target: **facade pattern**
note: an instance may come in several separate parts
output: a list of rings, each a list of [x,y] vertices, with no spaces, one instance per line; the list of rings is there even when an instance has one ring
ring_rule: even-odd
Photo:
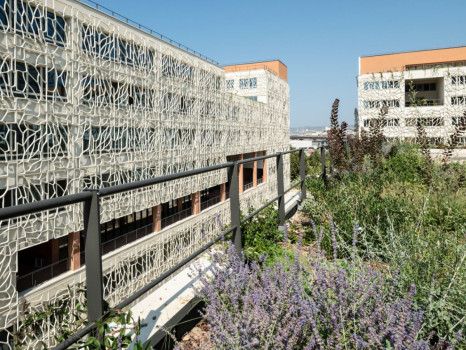
[[[459,62],[451,62],[443,64],[434,64],[406,66],[404,70],[362,74],[358,76],[358,89],[359,129],[368,129],[372,120],[378,116],[381,107],[385,105],[389,107],[384,128],[384,135],[389,139],[399,139],[412,140],[417,137],[417,125],[423,125],[429,141],[433,144],[445,143],[454,131],[456,126],[460,120],[465,118],[466,106],[466,66]],[[460,145],[466,146],[466,137],[461,137]]]
[[[159,176],[225,162],[229,156],[257,152],[271,153],[289,149],[289,85],[266,69],[248,73],[248,90],[262,90],[257,101],[231,92],[223,69],[112,17],[72,0],[34,1],[0,0],[0,208]],[[0,222],[0,344],[9,349],[14,333],[23,328],[24,304],[32,310],[39,311],[66,295],[68,286],[75,287],[85,282],[83,266],[33,288],[18,293],[16,277],[21,262],[18,258],[20,252],[43,243],[64,238],[83,229],[81,205],[73,205],[68,207]],[[218,221],[229,222],[229,203],[222,202],[189,219],[135,241],[103,256],[105,298],[109,305],[114,305],[194,251],[220,231]],[[217,171],[106,198],[101,201],[101,222],[105,223],[153,208],[165,203],[227,182],[227,171]],[[244,210],[271,198],[276,192],[275,161],[269,160],[266,165],[267,182],[242,194],[241,199]],[[33,336],[22,339],[25,348],[38,347],[41,341],[53,346],[54,320],[45,318]],[[285,159],[285,179],[289,182],[289,162]]]

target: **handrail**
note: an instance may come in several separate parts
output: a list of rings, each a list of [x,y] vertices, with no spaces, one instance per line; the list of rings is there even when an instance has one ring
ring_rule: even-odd
[[[90,199],[92,195],[90,192],[82,192],[80,193],[74,194],[37,201],[0,209],[0,221],[13,218],[20,216],[39,212],[51,209],[62,207],[68,205],[80,203]]]
[[[224,232],[170,269],[125,300],[115,307],[120,308],[128,305],[205,251],[227,235],[233,233],[232,239],[238,252],[242,250],[241,241],[241,224],[245,222],[274,202],[278,200],[279,223],[282,227],[285,222],[285,215],[284,194],[301,184],[301,200],[306,199],[305,179],[309,176],[305,175],[305,149],[301,148],[252,158],[206,167],[116,186],[86,191],[79,193],[0,209],[0,220],[8,219],[76,203],[84,203],[84,230],[86,238],[85,248],[86,268],[86,275],[88,297],[88,325],[75,333],[53,349],[58,350],[65,349],[93,330],[96,326],[96,321],[107,316],[103,311],[102,271],[102,252],[100,240],[100,212],[99,203],[101,197],[138,189],[182,178],[201,174],[212,171],[228,168],[231,221],[231,228]],[[242,164],[276,157],[277,164],[277,183],[278,195],[253,213],[241,220],[239,195],[240,191],[238,177],[239,173],[238,168]],[[300,158],[300,180],[288,189],[284,189],[284,179],[283,156],[294,152],[299,152]],[[325,161],[325,147],[321,147],[322,172],[321,177],[326,178]]]
[[[144,180],[100,189],[99,192],[100,196],[106,196],[137,189],[166,182],[183,178],[196,175],[202,174],[208,172],[222,169],[230,167],[235,163],[232,162],[222,164],[191,170],[186,171],[158,177],[151,179]]]

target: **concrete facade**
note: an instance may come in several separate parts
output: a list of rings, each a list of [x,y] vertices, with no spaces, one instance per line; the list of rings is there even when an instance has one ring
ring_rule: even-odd
[[[260,73],[267,83],[260,88],[265,99],[251,100],[226,87],[227,74],[223,68],[77,1],[63,0],[29,2],[6,0],[0,4],[0,208],[63,195],[140,180],[225,162],[227,157],[253,153],[268,154],[289,149],[289,91],[287,82],[269,70],[240,72],[252,77]],[[219,234],[218,220],[229,223],[229,205],[226,193],[227,171],[217,171],[133,192],[116,195],[101,201],[101,221],[104,232],[111,226],[112,233],[125,224],[127,233],[110,241],[112,249],[103,248],[104,297],[110,305],[115,305],[197,249],[210,238]],[[73,205],[44,213],[0,222],[0,344],[11,348],[14,332],[22,329],[23,304],[40,313],[47,303],[60,303],[65,297],[76,303],[78,296],[67,296],[67,287],[78,288],[85,283],[82,238],[82,205]],[[241,195],[242,208],[255,207],[276,195],[276,173],[275,160],[259,163],[263,174],[263,181]],[[27,288],[18,288],[19,275],[33,278],[29,271],[23,275],[24,262],[33,248],[38,248],[38,257],[28,265],[42,273],[51,273],[51,278]],[[56,320],[45,318],[34,338],[21,338],[27,348],[38,347],[41,341],[53,347],[52,335]],[[219,203],[202,210],[199,202],[204,191],[219,186]],[[163,210],[175,208],[179,216],[175,224],[164,226]],[[191,199],[194,205],[184,211],[193,211],[185,219],[179,209]],[[53,239],[52,254],[45,253],[43,246]],[[285,185],[289,184],[289,161],[286,157]],[[57,257],[63,253],[67,262],[58,266]]]
[[[390,139],[413,139],[417,137],[417,125],[422,124],[431,143],[435,144],[447,142],[448,138],[455,130],[455,126],[461,118],[465,118],[464,114],[466,110],[466,47],[400,53],[396,54],[363,57],[359,60],[358,93],[359,129],[368,128],[372,119],[376,118],[382,106],[386,105],[389,107],[383,134]],[[460,145],[466,145],[466,138],[462,137],[460,141]]]

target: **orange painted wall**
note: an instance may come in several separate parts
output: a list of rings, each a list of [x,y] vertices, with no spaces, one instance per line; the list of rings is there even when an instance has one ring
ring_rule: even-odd
[[[412,65],[431,64],[452,62],[459,61],[466,61],[466,47],[459,47],[457,48],[453,48],[419,51],[376,56],[364,57],[360,57],[360,74],[367,74],[391,71],[403,71],[407,65]]]
[[[266,68],[285,81],[287,81],[287,67],[282,62],[278,60],[273,60],[275,61],[270,61],[251,63],[242,64],[225,66],[223,67],[227,73],[232,72],[236,72],[253,70],[262,69]]]

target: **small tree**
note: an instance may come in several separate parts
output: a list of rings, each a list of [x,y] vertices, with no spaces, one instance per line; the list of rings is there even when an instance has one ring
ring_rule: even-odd
[[[371,159],[372,165],[376,167],[380,164],[383,156],[382,147],[384,139],[383,132],[383,128],[386,124],[386,116],[388,113],[389,108],[385,104],[380,109],[378,117],[372,120],[371,121],[369,129],[369,152]]]
[[[340,126],[338,119],[339,99],[335,99],[332,108],[330,120],[331,124],[331,128],[328,132],[328,141],[330,153],[334,164],[336,168],[340,170],[344,170],[348,168],[348,154],[345,143],[347,126],[347,123],[343,121]]]

